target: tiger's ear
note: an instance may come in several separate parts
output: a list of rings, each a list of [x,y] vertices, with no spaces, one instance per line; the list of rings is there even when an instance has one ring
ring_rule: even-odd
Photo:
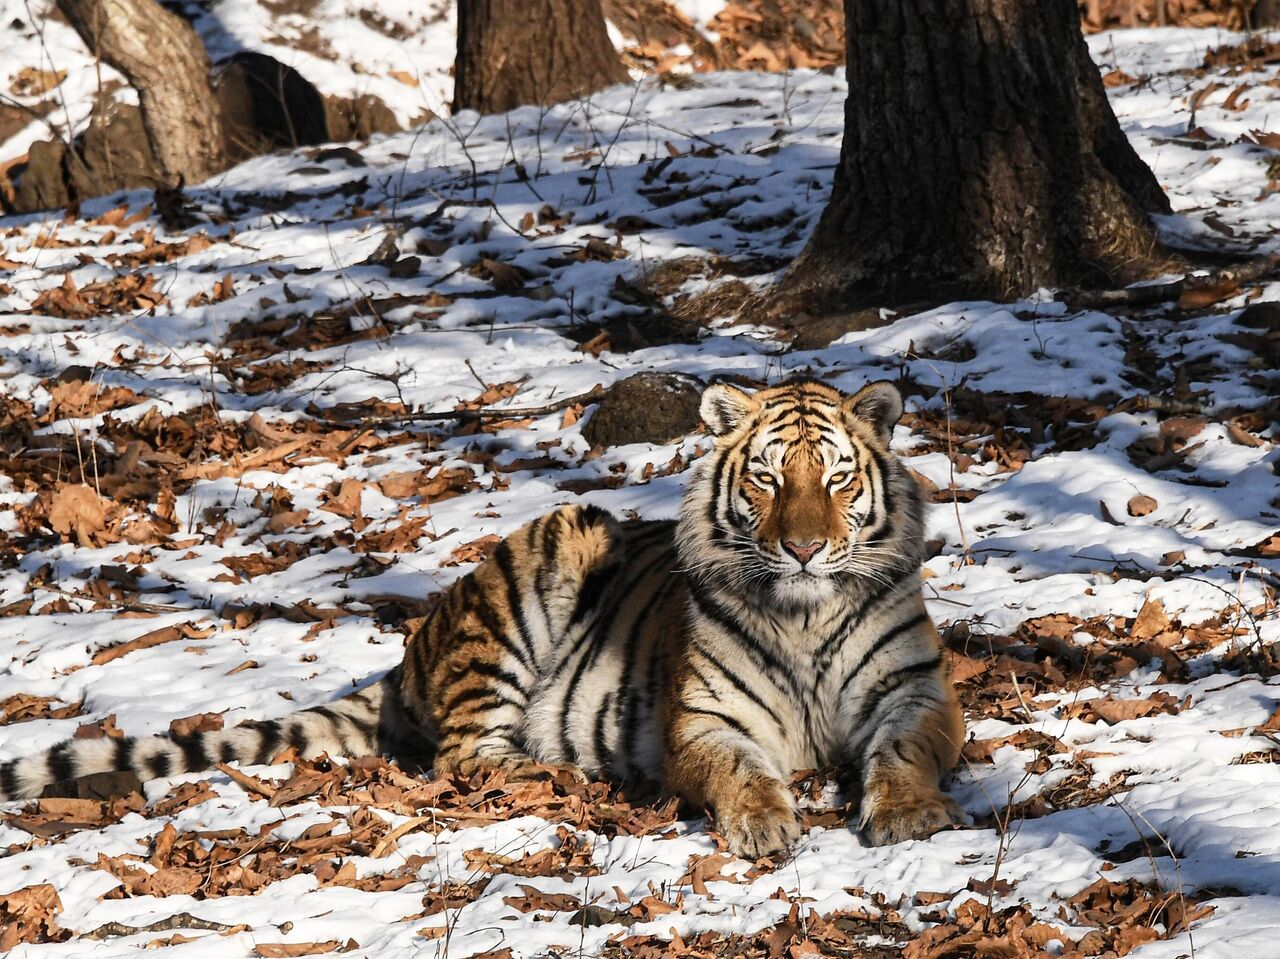
[[[756,404],[751,394],[737,387],[727,383],[710,385],[702,394],[700,406],[700,417],[713,435],[721,436],[731,431],[743,421],[755,408]]]
[[[888,443],[895,425],[904,413],[904,406],[902,397],[897,387],[889,381],[878,381],[870,384],[845,401],[845,408],[852,416],[873,426],[881,440]]]

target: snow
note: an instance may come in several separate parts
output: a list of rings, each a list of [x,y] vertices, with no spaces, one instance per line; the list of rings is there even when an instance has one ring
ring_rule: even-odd
[[[939,625],[964,623],[975,637],[1009,636],[1034,617],[1129,618],[1154,599],[1184,628],[1226,620],[1226,640],[1195,655],[1186,682],[1169,682],[1148,662],[1105,682],[1034,694],[1014,713],[970,717],[970,738],[995,739],[1034,729],[1067,748],[1031,771],[1036,752],[1009,744],[956,772],[951,792],[979,825],[888,848],[866,848],[848,828],[811,828],[785,863],[750,880],[736,862],[701,895],[685,879],[691,858],[717,852],[704,820],[684,819],[670,836],[583,835],[599,875],[558,879],[497,875],[472,904],[417,919],[424,893],[477,878],[464,853],[479,849],[514,857],[558,845],[557,826],[535,816],[410,833],[386,859],[351,858],[362,877],[429,855],[413,883],[382,894],[326,885],[303,873],[248,896],[99,899],[119,881],[90,865],[100,855],[142,854],[167,820],[180,831],[275,828],[282,841],[349,809],[306,802],[272,809],[217,772],[148,784],[154,802],[179,781],[209,780],[218,796],[169,816],[137,815],[45,843],[0,822],[0,894],[47,881],[59,891],[62,927],[83,933],[112,921],[138,925],[184,911],[249,930],[161,948],[187,957],[249,955],[258,943],[355,940],[355,956],[597,954],[620,935],[758,931],[785,919],[795,898],[817,914],[863,905],[880,894],[918,931],[937,907],[914,904],[920,891],[947,893],[951,912],[1000,866],[996,906],[1020,903],[1078,937],[1085,929],[1056,918],[1063,902],[1102,876],[1209,895],[1216,910],[1187,933],[1138,946],[1136,957],[1275,955],[1280,896],[1280,766],[1237,760],[1275,747],[1262,726],[1280,704],[1277,681],[1242,674],[1224,659],[1234,647],[1280,642],[1274,595],[1280,560],[1249,553],[1280,528],[1274,426],[1255,427],[1261,446],[1242,445],[1225,422],[1268,401],[1275,384],[1232,337],[1247,295],[1280,300],[1280,282],[1235,295],[1190,321],[1160,307],[1141,314],[1070,309],[1046,292],[1018,303],[951,303],[813,351],[791,351],[770,332],[711,315],[702,340],[592,355],[570,338],[586,324],[643,312],[618,290],[655,283],[689,257],[689,271],[660,289],[667,306],[736,278],[763,288],[801,247],[827,193],[838,152],[845,90],[842,75],[702,74],[674,89],[651,80],[560,107],[485,118],[463,115],[357,146],[366,166],[317,161],[306,151],[260,157],[188,192],[211,246],[145,266],[132,263],[144,227],[165,243],[183,240],[152,215],[124,229],[92,220],[121,205],[138,214],[152,201],[140,192],[84,203],[78,219],[54,214],[0,220],[2,257],[20,264],[0,275],[0,399],[48,411],[52,378],[74,365],[90,369],[93,384],[134,390],[142,401],[113,412],[40,421],[32,449],[66,433],[110,456],[122,428],[149,415],[286,428],[369,401],[443,412],[478,398],[483,384],[519,383],[506,405],[520,411],[646,370],[775,379],[807,371],[846,389],[899,375],[917,386],[907,406],[923,422],[941,421],[966,390],[996,413],[1029,397],[1055,396],[1097,413],[1048,426],[1020,470],[1006,470],[966,436],[967,470],[909,423],[897,427],[894,447],[932,484],[978,494],[931,508],[927,598]],[[0,615],[0,700],[22,692],[83,704],[83,716],[0,725],[0,761],[44,749],[108,714],[130,735],[164,731],[173,718],[225,710],[228,724],[329,702],[399,661],[403,624],[376,617],[385,598],[421,601],[469,568],[444,564],[457,548],[580,498],[626,515],[673,517],[682,474],[647,476],[706,448],[698,435],[667,447],[625,446],[591,458],[579,427],[554,413],[489,433],[448,435],[384,424],[379,445],[197,480],[175,502],[178,529],[162,544],[12,546],[38,490],[10,467],[0,485],[0,608],[32,598],[29,613]],[[1273,150],[1240,139],[1275,127],[1276,65],[1233,79],[1192,73],[1208,49],[1242,39],[1219,31],[1127,31],[1089,38],[1096,60],[1146,81],[1110,89],[1124,127],[1171,196],[1170,238],[1230,240],[1277,253],[1280,194],[1263,194]],[[446,96],[443,20],[397,54],[352,30],[346,4],[324,0],[320,27],[345,59],[361,54],[369,90],[388,68],[418,70],[421,89],[398,91],[404,119]],[[1148,473],[1129,451],[1162,438],[1162,420],[1134,357],[1145,352],[1167,382],[1182,367],[1208,418],[1177,463]],[[153,274],[166,302],[79,321],[32,314],[35,298],[70,279],[77,289],[133,273]],[[377,483],[420,468],[471,471],[477,488],[431,505],[366,486],[359,502],[367,528],[323,506],[341,480]],[[522,883],[610,907],[656,894],[676,910],[636,925],[571,926],[568,912],[519,912],[504,902]],[[1005,838],[987,823],[1006,803],[1045,793],[1079,772],[1097,798],[1019,822]],[[132,600],[175,609],[139,620],[84,597],[91,580],[106,566],[142,567]],[[14,957],[129,956],[162,933],[15,947]],[[1144,699],[1164,691],[1182,706],[1110,724],[1067,715],[1091,698]],[[262,41],[259,5],[221,0],[201,28],[249,47]],[[216,632],[92,665],[93,653],[161,626],[189,622]],[[228,609],[304,602],[345,611],[324,631],[277,616],[238,626]],[[293,564],[235,581],[224,562],[293,543],[304,553]],[[424,519],[417,547],[401,554],[358,552],[359,537]],[[1225,109],[1226,86],[1198,103],[1195,122],[1220,142],[1186,140],[1192,95],[1214,81],[1251,84],[1247,106]],[[365,262],[392,229],[421,270],[399,278]],[[289,331],[366,301],[344,327],[338,343]],[[280,490],[307,519],[281,533],[267,527]],[[495,289],[484,259],[525,270],[522,289]],[[238,324],[275,322],[265,348],[231,336]],[[45,22],[50,56],[72,62],[66,27]],[[1155,853],[1116,863],[1107,852],[1154,835]],[[1157,500],[1153,512],[1133,518],[1125,505],[1138,492]],[[354,91],[357,73],[331,70],[332,92]],[[1068,641],[1093,654],[1104,644],[1080,629]],[[267,780],[288,777],[284,766],[247,770]],[[0,58],[28,43],[11,32]],[[210,302],[226,275],[233,295]],[[419,932],[449,923],[444,939]],[[715,3],[685,11],[707,19]]]

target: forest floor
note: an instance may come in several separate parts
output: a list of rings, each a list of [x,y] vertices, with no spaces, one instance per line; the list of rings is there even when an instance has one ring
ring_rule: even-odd
[[[413,779],[382,761],[252,767],[166,778],[115,802],[55,798],[0,806],[0,949],[15,957],[176,955],[549,956],[1033,956],[1244,957],[1280,955],[1280,686],[1278,670],[1280,282],[1227,283],[1171,303],[1097,310],[1049,292],[1016,303],[952,303],[813,349],[726,316],[798,252],[830,190],[846,93],[841,73],[708,74],[611,90],[580,104],[449,121],[369,143],[261,157],[181,195],[122,194],[64,214],[0,219],[0,760],[38,752],[69,736],[133,735],[275,717],[332,700],[396,664],[414,618],[504,534],[558,504],[586,500],[626,516],[671,517],[704,439],[592,449],[582,435],[590,401],[538,416],[521,413],[650,370],[764,381],[804,372],[851,390],[874,378],[897,378],[910,398],[893,444],[930,490],[928,605],[947,638],[969,721],[964,763],[948,787],[973,821],[926,841],[869,849],[846,826],[848,811],[821,772],[797,782],[810,828],[785,861],[734,860],[695,812],[596,785]],[[1160,224],[1173,243],[1280,253],[1280,49],[1218,30],[1104,33],[1090,40],[1125,128],[1177,211]],[[471,420],[453,413],[495,406],[511,413]]]

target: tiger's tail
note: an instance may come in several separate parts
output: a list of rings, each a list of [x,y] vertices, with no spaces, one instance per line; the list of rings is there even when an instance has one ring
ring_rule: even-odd
[[[355,757],[376,754],[384,748],[395,725],[391,707],[398,698],[398,670],[337,702],[308,709],[278,720],[253,721],[225,730],[126,738],[70,739],[46,751],[0,764],[0,802],[39,796],[47,786],[96,773],[132,771],[142,780],[210,769],[217,763],[236,761],[243,764],[266,764],[283,751],[292,747],[302,759],[324,754]]]

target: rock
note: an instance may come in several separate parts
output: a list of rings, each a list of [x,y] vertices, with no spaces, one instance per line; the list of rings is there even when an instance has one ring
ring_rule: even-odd
[[[88,127],[75,144],[80,163],[69,158],[67,165],[72,199],[83,199],[107,194],[124,189],[152,189],[166,183],[149,143],[139,106],[117,102],[114,98],[102,97],[98,102]]]
[[[299,72],[265,53],[241,52],[218,66],[213,87],[223,113],[226,157],[231,164],[278,149],[338,141],[367,139],[374,134],[399,132],[402,128],[388,105],[368,93],[354,98],[325,97]],[[26,165],[16,164],[7,172],[14,186],[4,184],[4,171],[0,171],[0,195],[13,212],[24,213],[65,206],[73,202],[125,189],[151,189],[166,185],[150,147],[138,106],[118,103],[108,91],[100,97],[87,130],[76,140],[74,157],[56,140],[33,143]],[[326,150],[326,159],[340,159],[354,166],[364,165],[363,158],[349,150]],[[0,126],[7,130],[8,114],[0,114]],[[433,116],[428,112],[413,122],[425,122]]]
[[[70,203],[70,196],[65,183],[64,168],[66,149],[59,141],[37,141],[31,146],[27,163],[22,169],[14,168],[10,174],[16,178],[17,185],[12,203],[13,212],[24,213],[65,206]]]
[[[592,446],[618,446],[636,443],[666,444],[674,441],[695,430],[700,423],[699,408],[703,384],[699,379],[688,375],[645,372],[633,375],[616,383],[607,391],[600,404],[583,429],[583,435]]]
[[[1236,320],[1237,324],[1245,328],[1271,331],[1280,330],[1280,302],[1274,301],[1266,301],[1252,304],[1245,308]]]
[[[51,783],[45,786],[41,794],[41,798],[71,798],[104,801],[142,791],[143,785],[137,774],[130,770],[102,772],[90,774],[70,780]]]
[[[152,189],[163,182],[143,126],[140,109],[135,105],[119,103],[107,94],[99,98],[88,127],[74,144],[75,155],[69,155],[66,147],[57,141],[39,141],[32,145],[27,165],[19,175],[13,205],[15,212],[25,213],[65,206],[75,200],[104,195],[123,189]]]
[[[884,326],[891,322],[893,318],[884,319],[879,309],[866,309],[853,312],[799,320],[795,322],[796,335],[792,343],[792,350],[812,350],[825,348],[835,340],[851,332],[859,332]]]
[[[215,90],[222,108],[228,161],[236,162],[277,149],[324,143],[330,139],[325,99],[314,86],[297,71],[269,55],[253,52],[241,52],[219,65],[215,80]]]
[[[401,132],[401,127],[392,111],[379,99],[366,93],[353,98],[330,96],[324,98],[326,115],[330,139],[336,141],[365,140],[375,134]]]
[[[72,364],[65,368],[56,378],[56,383],[76,383],[88,381],[91,377],[93,371],[88,367],[77,364]]]

